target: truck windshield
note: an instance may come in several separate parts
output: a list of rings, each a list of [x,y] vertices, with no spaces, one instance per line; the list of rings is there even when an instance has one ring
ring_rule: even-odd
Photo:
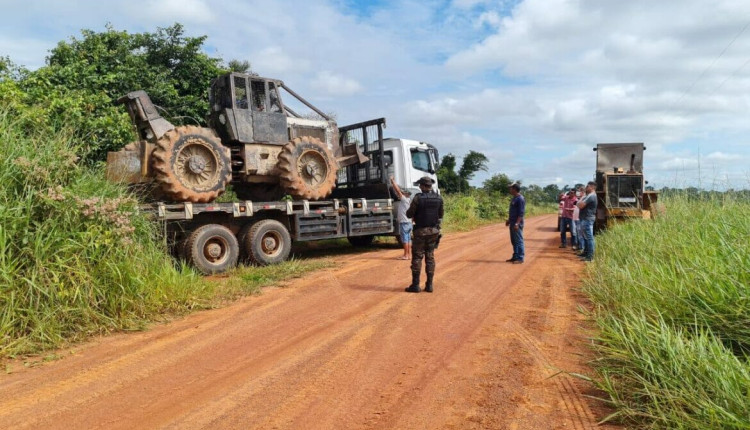
[[[431,172],[431,167],[430,158],[427,152],[418,150],[411,150],[412,162],[412,166],[416,169],[427,172]]]

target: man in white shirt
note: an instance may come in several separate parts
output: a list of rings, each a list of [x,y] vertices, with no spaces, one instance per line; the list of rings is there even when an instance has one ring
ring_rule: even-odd
[[[409,190],[401,190],[394,180],[392,175],[390,179],[394,191],[399,198],[397,213],[399,228],[399,236],[404,248],[404,255],[398,259],[403,260],[409,260],[411,257],[412,245],[411,234],[413,227],[412,219],[409,219],[406,213],[411,203],[411,194]]]

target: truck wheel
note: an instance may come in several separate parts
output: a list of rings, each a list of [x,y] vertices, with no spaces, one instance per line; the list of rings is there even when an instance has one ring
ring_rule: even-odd
[[[335,185],[338,166],[334,156],[325,144],[315,137],[304,136],[295,139],[285,145],[278,158],[278,165],[280,183],[292,197],[300,199],[315,200],[327,197],[332,191]]]
[[[223,226],[216,224],[209,224],[200,227],[191,233],[188,238],[185,249],[187,261],[190,263],[203,274],[217,274],[225,272],[233,267],[237,264],[239,253],[239,247],[237,239],[229,229]]]
[[[214,200],[225,191],[226,186],[231,177],[230,150],[219,142],[211,130],[193,126],[181,126],[169,131],[157,141],[152,157],[156,180],[161,186],[167,197],[175,201],[182,202],[206,203]]]
[[[240,235],[242,246],[247,255],[248,259],[254,264],[262,266],[280,263],[287,259],[291,250],[291,238],[289,233],[285,226],[280,222],[272,219],[266,219],[244,227]]]
[[[365,236],[356,236],[348,237],[350,244],[355,247],[367,247],[372,246],[373,241],[375,236],[373,235],[369,235]]]

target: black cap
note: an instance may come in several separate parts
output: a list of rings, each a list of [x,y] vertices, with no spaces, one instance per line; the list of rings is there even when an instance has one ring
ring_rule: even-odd
[[[418,180],[413,184],[416,185],[423,185],[432,186],[435,182],[436,181],[428,176],[424,176]]]

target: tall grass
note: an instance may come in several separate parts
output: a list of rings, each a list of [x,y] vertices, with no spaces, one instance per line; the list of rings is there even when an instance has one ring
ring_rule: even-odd
[[[121,189],[104,181],[101,171],[77,165],[78,144],[65,134],[55,134],[48,130],[28,131],[28,118],[0,112],[0,223],[0,357],[34,351],[59,345],[65,341],[115,329],[139,328],[146,319],[164,311],[189,308],[199,303],[209,287],[190,270],[177,268],[159,245],[154,225],[138,214],[136,202]]]
[[[594,304],[592,315],[600,329],[594,343],[599,357],[594,363],[597,384],[606,391],[616,411],[613,417],[636,427],[674,429],[750,429],[750,257],[750,202],[726,195],[701,200],[677,196],[665,201],[667,213],[652,221],[631,222],[617,226],[597,238],[597,264],[591,267],[584,289]]]

